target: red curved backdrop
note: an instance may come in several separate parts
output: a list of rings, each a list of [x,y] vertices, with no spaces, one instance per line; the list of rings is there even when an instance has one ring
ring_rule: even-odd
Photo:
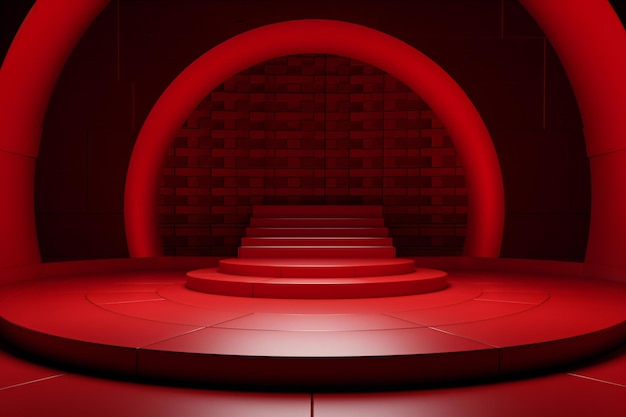
[[[597,272],[609,277],[613,268],[626,266],[626,220],[623,215],[626,210],[626,200],[621,186],[626,178],[626,156],[624,149],[626,142],[626,124],[621,113],[626,106],[626,85],[622,75],[626,73],[625,30],[607,1],[587,0],[520,0],[542,27],[561,58],[575,92],[585,125],[585,136],[592,169],[592,214],[586,261],[587,265],[600,267]],[[109,0],[68,0],[63,2],[38,1],[21,28],[5,59],[0,76],[0,132],[0,193],[9,204],[3,204],[0,219],[0,267],[7,268],[35,265],[40,262],[33,212],[33,186],[32,181],[40,135],[41,122],[51,91],[68,55],[84,31]],[[224,73],[233,73],[234,68],[228,68]],[[407,78],[396,73],[399,79]]]
[[[468,225],[464,253],[470,256],[495,257],[499,255],[504,222],[504,194],[500,169],[497,156],[488,132],[480,116],[467,96],[447,73],[419,51],[393,37],[356,24],[326,20],[300,20],[269,25],[240,34],[208,51],[191,64],[171,83],[150,112],[137,139],[128,170],[125,197],[126,233],[131,256],[144,257],[162,255],[162,249],[158,231],[157,210],[158,186],[167,152],[177,132],[191,112],[200,101],[224,80],[249,66],[280,56],[311,53],[326,53],[354,58],[373,65],[401,80],[425,100],[439,117],[449,132],[464,166],[468,193]]]
[[[626,194],[623,189],[626,182],[626,121],[624,115],[626,105],[626,31],[608,1],[582,0],[564,1],[521,0],[523,4],[542,28],[554,47],[567,73],[577,99],[583,122],[588,155],[590,159],[592,193],[590,227],[585,262],[588,268],[604,276],[615,276],[619,279],[621,274],[611,270],[615,267],[626,267]]]
[[[21,26],[5,58],[0,74],[0,178],[0,193],[3,197],[0,214],[0,267],[17,267],[39,263],[40,259],[34,213],[34,174],[43,120],[52,91],[67,59],[86,29],[110,0],[68,0],[63,2],[55,1],[37,1]]]

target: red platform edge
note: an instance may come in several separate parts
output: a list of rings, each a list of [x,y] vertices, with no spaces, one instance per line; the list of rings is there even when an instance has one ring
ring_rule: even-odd
[[[175,340],[197,334],[196,330],[208,330],[212,327],[195,328],[181,325],[178,330],[175,323],[151,323],[150,326],[164,326],[163,340],[139,345],[128,342],[135,336],[121,337],[116,323],[134,323],[139,334],[148,322],[103,310],[86,300],[84,293],[85,283],[78,279],[47,280],[43,290],[38,283],[24,283],[23,292],[15,293],[17,298],[7,297],[0,307],[0,332],[4,338],[26,352],[76,368],[117,375],[132,376],[146,380],[206,384],[224,387],[241,387],[295,389],[345,389],[424,385],[494,379],[553,369],[609,351],[623,343],[626,335],[626,325],[623,309],[607,308],[604,314],[609,314],[592,326],[572,327],[567,337],[555,337],[543,329],[539,338],[531,331],[533,342],[512,344],[498,347],[467,340],[453,351],[433,351],[429,353],[357,356],[344,355],[304,356],[279,356],[202,353],[202,344],[185,342],[181,345],[194,346],[188,351],[177,350]],[[100,318],[92,323],[91,335],[81,339],[72,328],[72,317],[80,317],[84,312]],[[571,310],[576,297],[585,296],[585,289],[578,289],[576,284],[562,292],[570,299],[565,303]],[[58,305],[61,293],[74,307],[71,312],[56,312],[49,306]],[[119,292],[119,286],[106,287],[111,278],[104,276],[99,281],[101,292]],[[117,343],[93,342],[94,333],[98,340],[105,340],[109,332]],[[50,315],[69,320],[68,327],[60,326]],[[243,336],[249,346],[254,346],[255,335]],[[603,301],[595,295],[596,301],[586,302],[586,308]],[[137,283],[131,273],[127,284]],[[41,308],[46,308],[47,314],[34,313]],[[236,336],[230,343],[244,343]],[[44,317],[42,322],[33,321],[33,317]],[[549,314],[558,314],[558,309]]]
[[[324,274],[342,275],[349,272],[352,276],[335,278],[319,277],[314,268],[306,267],[292,267],[287,275],[300,275],[296,278],[282,278],[243,276],[234,276],[221,273],[214,268],[191,271],[187,273],[187,287],[192,290],[207,293],[241,297],[315,299],[338,299],[392,297],[425,293],[443,290],[447,285],[447,272],[421,268],[411,273],[399,275],[364,277],[353,277],[354,275],[368,272],[359,270],[364,266],[353,268],[327,267],[323,269]],[[272,268],[282,274],[280,266]]]
[[[294,258],[288,259],[270,258],[252,259],[231,258],[220,260],[218,264],[218,271],[224,274],[258,277],[285,278],[351,278],[385,276],[407,274],[415,272],[415,264],[412,259],[394,258],[378,259],[351,259],[347,258],[319,259],[301,259]]]

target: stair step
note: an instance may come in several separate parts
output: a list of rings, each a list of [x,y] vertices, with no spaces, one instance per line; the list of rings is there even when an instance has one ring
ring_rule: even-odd
[[[242,246],[393,246],[392,239],[387,237],[243,237],[241,243]]]
[[[304,276],[292,278],[284,277],[272,278],[230,275],[218,272],[213,268],[187,272],[187,287],[193,290],[213,294],[242,297],[297,299],[348,299],[403,296],[431,292],[443,289],[447,286],[446,272],[420,268],[416,271],[411,271],[401,275],[361,278],[348,276],[334,278],[325,275],[329,272],[334,273],[332,269],[326,269],[315,271],[318,275]]]
[[[239,249],[239,258],[395,258],[395,248],[391,246],[291,246],[241,246]]]
[[[196,291],[231,296],[288,299],[327,299],[350,298],[393,297],[441,290],[447,286],[446,275],[443,271],[425,270],[416,271],[414,260],[396,258],[392,240],[382,218],[382,206],[254,206],[250,224],[238,250],[238,258],[220,260],[218,267],[194,271],[187,274],[187,287]]]
[[[300,205],[296,206],[274,205],[264,205],[262,206],[253,206],[252,217],[345,217],[382,217],[383,213],[382,206],[364,205],[366,206],[350,205]]]
[[[250,227],[384,227],[384,218],[353,217],[329,217],[317,218],[313,217],[309,218],[305,217],[258,218],[252,217],[250,220]]]
[[[388,229],[385,227],[248,227],[246,230],[246,237],[388,237]]]
[[[346,278],[401,275],[411,273],[415,271],[414,261],[410,259],[386,258],[372,258],[343,259],[337,258],[318,258],[314,259],[306,258],[273,259],[267,258],[231,258],[219,261],[218,271],[223,274],[230,275],[284,278]]]

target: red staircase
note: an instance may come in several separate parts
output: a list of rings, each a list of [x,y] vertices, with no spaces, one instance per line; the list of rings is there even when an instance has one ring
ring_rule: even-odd
[[[249,237],[244,238],[238,254],[240,258],[395,258],[395,251],[382,216],[382,207],[378,206],[255,206],[247,233]]]
[[[217,270],[209,268],[188,273],[187,287],[197,291],[238,296],[292,298],[353,298],[395,296],[435,291],[443,288],[447,285],[444,272],[424,269],[415,270],[414,260],[396,258],[392,241],[385,226],[381,206],[311,206],[255,206],[237,258],[221,260]]]

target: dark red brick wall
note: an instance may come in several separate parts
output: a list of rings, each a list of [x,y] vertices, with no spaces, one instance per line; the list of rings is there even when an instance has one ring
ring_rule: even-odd
[[[364,25],[400,39],[430,57],[458,83],[475,106],[487,126],[500,161],[504,183],[506,210],[501,257],[583,261],[589,225],[590,199],[590,176],[582,125],[576,100],[560,61],[544,34],[517,0],[343,0],[339,1],[247,0],[209,1],[185,0],[150,1],[124,0],[112,1],[88,29],[67,62],[52,95],[44,123],[35,181],[35,196],[38,236],[41,253],[46,262],[128,256],[124,217],[124,190],[126,173],[134,143],[147,115],[165,89],[189,64],[216,45],[244,31],[280,21],[311,18],[332,19]],[[288,85],[282,85],[283,91],[267,91],[265,71],[236,87],[237,81],[228,88],[241,88],[241,101],[253,104],[288,92]],[[344,99],[341,110],[343,120],[324,120],[325,143],[346,146],[345,132],[339,131],[340,126],[359,126],[359,103],[354,103],[352,124],[346,123],[345,114],[351,106]],[[0,15],[0,20],[11,23],[0,27],[4,48],[21,22],[11,22],[26,14],[21,1],[0,0],[0,9],[15,2],[21,4]],[[290,122],[272,119],[274,111],[263,111],[250,117],[223,121],[225,126],[248,123],[253,131],[264,131],[266,125]],[[425,248],[426,224],[435,224],[439,233],[443,214],[403,230],[420,233],[412,241],[416,248]],[[334,184],[326,171],[324,195],[350,188],[345,177],[337,177]],[[376,135],[375,122],[368,118],[360,132],[353,128],[351,134]],[[221,220],[196,217],[198,229],[226,224]],[[385,143],[392,143],[395,133],[404,141],[404,133],[385,129]],[[314,106],[317,92],[311,94],[305,113],[320,113]],[[410,238],[396,235],[400,229],[391,227],[401,249]],[[327,98],[337,98],[351,90],[327,91]],[[312,74],[300,74],[310,80],[303,84],[315,86],[315,68]],[[275,148],[254,149],[253,159]],[[381,120],[389,126],[394,117],[389,106],[387,117]],[[208,130],[212,133],[232,133],[230,128]],[[411,175],[405,180],[395,179],[395,184],[424,177]],[[415,206],[388,203],[397,210]],[[340,149],[324,149],[325,159]],[[388,191],[404,192],[402,187],[385,186]],[[412,123],[416,120],[402,117],[396,123]],[[375,149],[368,136],[362,146]],[[411,213],[410,222],[417,221],[419,213]],[[314,123],[316,119],[300,121],[304,126]],[[363,110],[380,111],[363,103]],[[331,82],[342,75],[332,75],[325,80]],[[413,159],[416,149],[405,148]],[[386,89],[383,97],[392,98],[392,92]],[[427,186],[419,189],[425,198]],[[260,186],[256,178],[250,188]],[[225,216],[206,212],[203,216]],[[197,196],[198,201],[211,196]],[[204,202],[205,207],[219,207]]]
[[[189,117],[172,146],[162,182],[160,207],[162,236],[167,255],[235,255],[249,220],[252,204],[383,204],[386,222],[400,255],[459,254],[463,246],[466,220],[466,199],[463,173],[450,140],[444,128],[426,104],[398,80],[369,65],[347,58],[322,55],[308,55],[278,58],[253,67],[227,80],[206,98]]]

